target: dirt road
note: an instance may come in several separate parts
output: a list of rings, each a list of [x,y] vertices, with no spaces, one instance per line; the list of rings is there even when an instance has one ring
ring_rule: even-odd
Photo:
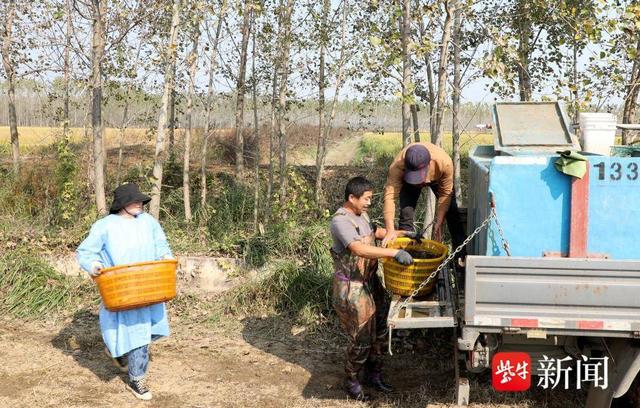
[[[342,375],[342,344],[314,334],[282,335],[282,321],[269,318],[246,318],[241,321],[237,332],[225,333],[174,317],[172,321],[172,336],[152,345],[149,379],[154,398],[149,402],[139,402],[125,389],[123,377],[104,354],[95,311],[84,310],[65,322],[45,324],[23,323],[8,319],[0,320],[0,353],[2,360],[0,371],[0,407],[41,407],[46,406],[103,407],[356,407],[365,405],[344,399],[340,386]],[[418,342],[413,350],[386,357],[386,372],[397,391],[387,397],[379,395],[373,405],[383,407],[444,407],[453,401],[453,368],[447,333],[435,333],[427,350]],[[472,397],[476,407],[558,407],[581,406],[573,394],[546,394],[542,393],[501,395],[488,391],[487,377],[472,381]]]

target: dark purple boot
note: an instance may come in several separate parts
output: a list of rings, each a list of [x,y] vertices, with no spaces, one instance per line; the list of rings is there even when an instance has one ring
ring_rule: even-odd
[[[370,396],[364,393],[362,389],[361,385],[357,379],[347,379],[345,382],[345,390],[348,396],[358,401],[370,401]]]
[[[383,380],[381,371],[371,371],[368,376],[368,384],[375,389],[384,393],[389,393],[393,392],[393,387],[390,385],[385,383]]]

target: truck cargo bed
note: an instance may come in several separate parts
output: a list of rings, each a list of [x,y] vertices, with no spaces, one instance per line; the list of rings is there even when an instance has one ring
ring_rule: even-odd
[[[465,325],[484,329],[492,328],[502,331],[534,330],[549,334],[569,334],[593,336],[636,337],[640,336],[640,261],[627,261],[599,259],[527,257],[468,256],[466,267],[465,304]]]

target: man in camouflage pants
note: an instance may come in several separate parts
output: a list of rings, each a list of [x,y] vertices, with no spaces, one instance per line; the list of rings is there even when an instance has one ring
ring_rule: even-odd
[[[347,348],[345,369],[346,373],[345,388],[348,395],[358,400],[368,400],[369,396],[363,392],[358,376],[362,368],[366,367],[367,383],[382,392],[389,392],[393,389],[383,381],[381,373],[382,359],[382,348],[387,334],[386,317],[389,308],[385,298],[385,291],[377,275],[378,258],[392,257],[404,265],[410,265],[413,261],[412,257],[404,250],[375,247],[375,240],[384,238],[386,231],[382,228],[376,228],[371,225],[367,212],[371,202],[373,185],[363,177],[356,177],[348,181],[345,191],[345,203],[333,216],[331,226],[333,241],[331,252],[334,262],[333,297],[332,301],[342,327],[349,339]],[[403,236],[415,238],[410,231],[402,231]]]

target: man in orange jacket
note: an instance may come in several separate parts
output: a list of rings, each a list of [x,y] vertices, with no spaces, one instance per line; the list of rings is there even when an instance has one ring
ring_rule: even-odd
[[[453,249],[457,248],[465,239],[465,232],[459,215],[453,187],[453,162],[447,153],[441,148],[431,143],[421,142],[409,144],[397,155],[390,167],[384,194],[384,217],[386,229],[386,235],[383,241],[383,245],[394,240],[399,236],[394,224],[395,210],[395,202],[399,197],[400,213],[398,230],[411,231],[415,230],[415,209],[423,187],[430,187],[436,196],[437,200],[433,230],[433,240],[442,241],[442,228],[445,218],[451,235]],[[459,256],[463,261],[467,250],[463,250]]]

